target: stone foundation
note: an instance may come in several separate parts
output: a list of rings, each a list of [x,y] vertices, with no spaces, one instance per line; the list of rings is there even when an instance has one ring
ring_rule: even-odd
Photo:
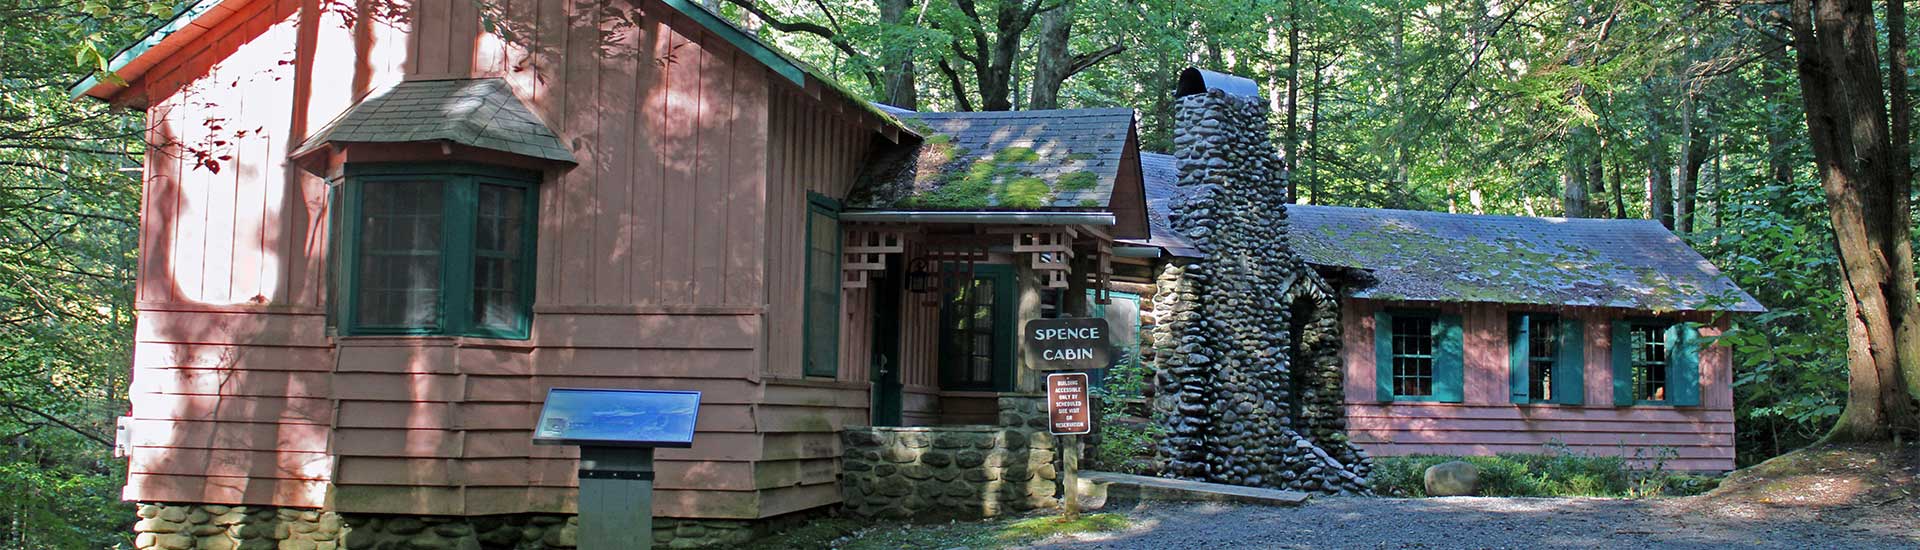
[[[577,548],[577,517],[563,514],[519,514],[470,517],[342,514],[302,508],[168,504],[142,504],[138,510],[135,545],[140,550],[556,550]],[[768,532],[769,526],[781,519],[759,521],[655,518],[651,537],[656,548],[727,548],[740,546]]]
[[[1033,398],[1015,397],[1000,400],[1002,426],[884,427],[848,427],[843,433],[844,462],[842,466],[841,491],[846,511],[858,516],[905,519],[954,518],[978,518],[1059,506],[1059,487],[1054,436],[1044,431],[1045,417],[1035,415]]]
[[[338,514],[309,509],[242,506],[159,504],[141,504],[136,511],[140,519],[135,525],[135,547],[141,550],[334,550],[340,547],[346,528]]]

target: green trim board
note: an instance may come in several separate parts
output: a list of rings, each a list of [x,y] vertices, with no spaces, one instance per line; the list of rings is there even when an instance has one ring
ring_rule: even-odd
[[[953,331],[958,321],[951,287],[943,289],[941,299],[940,326],[938,335],[939,377],[942,390],[1013,391],[1014,386],[1018,333],[1016,278],[1013,266],[1004,264],[973,264],[966,285],[971,290],[973,280],[991,279],[994,291],[988,321],[993,326],[989,335],[991,368],[988,381],[963,380],[960,370],[972,356],[960,357],[961,350],[956,349]],[[955,272],[966,273],[965,264],[948,264],[941,269],[943,273]]]
[[[1381,401],[1400,402],[1462,402],[1464,397],[1464,361],[1462,321],[1460,316],[1431,310],[1397,310],[1375,312],[1375,336],[1376,398]],[[1393,331],[1395,318],[1421,318],[1430,319],[1429,329],[1430,347],[1427,354],[1405,353],[1395,354]],[[1396,358],[1429,361],[1430,392],[1426,395],[1401,395],[1396,391],[1394,365]]]
[[[815,193],[809,193],[805,229],[805,260],[803,280],[803,376],[838,377],[840,293],[841,281],[839,260],[843,251],[838,222],[839,202],[829,197]],[[818,220],[832,226],[824,230],[832,233],[833,245],[831,277],[823,283],[832,285],[831,299],[816,295],[816,286],[824,282],[816,279],[827,274],[817,273],[823,267],[816,264],[814,241]],[[820,322],[817,315],[824,312],[827,322]]]
[[[1540,313],[1514,313],[1509,316],[1509,329],[1508,338],[1510,346],[1509,369],[1511,401],[1516,404],[1541,403],[1576,405],[1584,403],[1584,352],[1583,324],[1581,320]],[[1540,330],[1554,331],[1551,338],[1554,349],[1547,377],[1548,399],[1538,400],[1532,398],[1533,364],[1541,359],[1533,353],[1534,333]]]
[[[538,177],[522,171],[465,164],[417,163],[349,165],[340,194],[343,199],[336,227],[329,230],[341,236],[337,250],[337,270],[342,282],[337,288],[337,332],[343,335],[454,335],[526,340],[531,330],[538,218]],[[439,250],[414,252],[438,257],[435,313],[430,323],[362,324],[360,306],[366,287],[360,269],[368,254],[364,224],[367,188],[383,184],[426,184],[439,186]],[[473,312],[476,258],[484,255],[476,250],[479,194],[482,185],[521,190],[518,262],[512,275],[513,319],[510,325],[485,325]],[[499,258],[503,250],[488,253]]]
[[[169,19],[148,32],[138,40],[122,48],[109,61],[105,72],[116,73],[173,34],[185,28],[202,15],[222,4],[227,0],[200,0],[193,3],[184,5]],[[79,98],[89,90],[101,83],[98,73],[93,73],[68,88],[70,98]]]
[[[892,115],[876,107],[822,72],[747,33],[696,3],[688,0],[662,0],[666,5],[717,35],[724,41],[746,53],[760,63],[797,86],[804,88],[809,78],[831,89],[837,94],[867,113],[875,116],[898,131],[915,136],[921,135]]]

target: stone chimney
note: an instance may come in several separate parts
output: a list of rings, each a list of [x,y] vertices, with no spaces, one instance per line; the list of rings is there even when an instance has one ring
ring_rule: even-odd
[[[1196,480],[1331,493],[1367,493],[1368,460],[1340,438],[1303,435],[1295,426],[1325,424],[1318,421],[1294,422],[1303,410],[1339,410],[1338,362],[1293,367],[1293,302],[1313,299],[1315,321],[1309,330],[1338,331],[1338,305],[1330,290],[1288,247],[1284,166],[1269,136],[1269,110],[1255,82],[1245,78],[1192,68],[1182,72],[1176,94],[1174,141],[1181,192],[1170,204],[1169,220],[1206,258],[1168,266],[1159,277],[1154,307],[1159,321],[1152,336],[1155,373],[1153,399],[1156,420],[1166,431],[1158,448],[1165,476]],[[1316,332],[1302,341],[1339,342]],[[1328,372],[1332,369],[1332,388],[1324,388]],[[1312,404],[1295,402],[1310,393]]]

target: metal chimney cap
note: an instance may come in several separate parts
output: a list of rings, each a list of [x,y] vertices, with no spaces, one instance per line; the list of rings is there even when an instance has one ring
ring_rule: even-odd
[[[1188,67],[1181,72],[1174,96],[1176,98],[1203,93],[1212,89],[1217,89],[1229,95],[1256,98],[1260,97],[1259,86],[1254,80],[1239,76],[1192,67]]]

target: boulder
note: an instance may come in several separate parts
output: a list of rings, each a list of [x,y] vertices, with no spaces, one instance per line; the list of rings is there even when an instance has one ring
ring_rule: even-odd
[[[1426,493],[1430,496],[1474,496],[1478,490],[1478,468],[1472,464],[1464,461],[1451,461],[1431,466],[1425,471],[1423,480]]]

